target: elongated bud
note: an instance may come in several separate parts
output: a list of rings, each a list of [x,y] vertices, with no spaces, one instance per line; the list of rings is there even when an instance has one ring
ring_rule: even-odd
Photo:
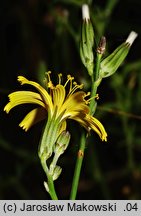
[[[44,181],[44,186],[47,192],[49,192],[49,188],[47,182]]]
[[[56,165],[59,158],[61,154],[63,154],[66,149],[68,146],[70,139],[70,133],[67,131],[62,131],[57,140],[54,146],[54,156],[52,162],[50,163],[49,172],[48,170],[49,176],[50,174],[53,178],[53,180],[56,180],[59,176],[61,174],[62,168]]]
[[[60,175],[62,171],[62,168],[61,167],[56,165],[56,166],[53,173],[53,181],[57,179],[58,179],[58,178]]]
[[[57,107],[55,107],[55,110],[53,116],[51,117],[51,121],[48,119],[45,126],[42,137],[41,138],[41,139],[39,147],[38,154],[40,158],[45,157],[46,159],[46,160],[51,157],[52,154],[54,149],[54,146],[58,137],[58,132],[60,128],[60,120],[63,114],[62,112],[58,118],[56,118],[57,111]]]
[[[102,61],[100,67],[101,67],[100,72],[100,77],[103,78],[110,76],[115,73],[126,57],[130,49],[130,48],[137,36],[137,33],[133,31],[129,34],[129,35],[127,39],[127,40],[114,50],[112,54],[111,54]]]
[[[70,141],[70,137],[71,137],[69,132],[67,131],[62,131],[62,132],[59,136],[56,143],[54,152],[59,155],[63,154],[66,149],[67,148]]]
[[[89,9],[87,4],[83,4],[85,5],[82,5],[82,16],[83,20],[81,32],[80,50],[80,55],[82,62],[87,69],[90,76],[93,74],[93,70],[94,66],[93,64],[94,58],[93,52],[94,40],[94,33],[92,24],[90,20]]]
[[[104,54],[106,47],[106,39],[103,35],[100,40],[99,44],[97,48],[97,53],[101,54],[102,56]]]

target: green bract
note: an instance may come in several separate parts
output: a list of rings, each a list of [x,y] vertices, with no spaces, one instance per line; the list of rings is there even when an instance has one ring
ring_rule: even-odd
[[[121,44],[116,50],[114,50],[112,54],[111,54],[101,62],[100,75],[101,78],[104,78],[110,76],[116,72],[118,68],[122,63],[126,57],[128,53],[130,48],[130,44],[125,42],[126,43]]]
[[[112,53],[101,62],[100,67],[100,78],[104,78],[110,76],[114,74],[122,63],[126,57],[129,51],[132,44],[137,36],[137,32],[136,34],[133,30],[129,35],[126,41],[116,48],[113,52],[114,53]]]
[[[94,33],[92,24],[90,20],[91,19],[85,20],[87,19],[83,20],[81,35],[80,50],[80,55],[82,62],[87,69],[90,76],[92,76],[93,72],[94,64],[93,65],[94,59],[93,51],[94,41]]]

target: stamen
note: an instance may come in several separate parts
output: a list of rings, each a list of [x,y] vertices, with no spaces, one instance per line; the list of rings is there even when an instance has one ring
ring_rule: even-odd
[[[94,96],[86,100],[85,98],[90,95],[90,92],[89,92],[83,96],[83,99],[86,104],[89,104],[91,100],[96,99],[98,100],[99,99],[99,95],[97,94]]]
[[[54,87],[53,83],[51,82],[53,81],[49,81],[48,84],[48,88],[53,89]]]
[[[74,79],[74,77],[71,77],[70,82],[70,86],[69,93],[72,91],[73,87],[73,82],[72,82]]]
[[[67,80],[65,84],[64,85],[65,88],[70,81],[70,86],[69,93],[71,91],[72,87],[72,80],[75,78],[70,76],[72,75],[67,75]]]
[[[75,78],[70,75],[67,75],[67,79],[72,80]]]
[[[89,98],[88,100],[84,99],[89,96],[90,96],[90,92],[86,93],[83,95],[83,102],[84,100],[85,104],[89,104]]]
[[[96,94],[95,99],[99,100],[99,94]]]
[[[86,92],[88,93],[85,93],[84,97],[86,97],[90,95],[90,92]]]
[[[77,82],[73,82],[73,85],[77,86],[79,89],[82,89],[84,85],[85,84],[82,84],[78,85]]]
[[[47,87],[51,89],[55,88],[54,87],[53,83],[52,83],[50,75],[51,73],[51,71],[49,71],[46,73],[47,77]]]
[[[61,72],[59,75],[58,73],[59,82],[58,80],[59,84],[60,86],[61,84],[61,80],[62,76]]]
[[[74,86],[78,85],[76,81],[74,81],[73,84]]]
[[[50,76],[51,72],[52,71],[49,71],[46,73],[48,80],[49,83],[51,80]]]
[[[82,89],[83,88],[83,84],[78,85],[76,82],[73,82],[74,87],[70,89],[69,94],[71,94],[71,95],[78,89]]]

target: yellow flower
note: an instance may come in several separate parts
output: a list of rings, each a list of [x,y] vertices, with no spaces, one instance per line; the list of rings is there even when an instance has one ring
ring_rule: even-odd
[[[61,83],[61,74],[58,75],[59,80],[56,86],[52,83],[50,76],[50,72],[48,72],[47,75],[46,89],[37,83],[33,81],[29,81],[29,80],[22,76],[18,76],[18,81],[22,84],[28,84],[34,87],[39,92],[27,91],[17,91],[9,94],[9,102],[4,108],[4,112],[5,110],[7,114],[13,108],[18,105],[30,103],[28,104],[35,104],[39,106],[28,113],[19,125],[21,127],[26,131],[32,126],[36,123],[46,118],[47,118],[53,121],[58,119],[59,123],[61,126],[59,133],[66,129],[66,119],[72,119],[78,122],[85,128],[89,131],[91,129],[98,134],[102,141],[107,141],[107,134],[102,124],[94,117],[90,113],[89,108],[87,104],[89,100],[84,100],[87,95],[83,90],[82,92],[83,85],[79,85],[75,82],[73,82],[74,78],[68,75],[66,83],[63,86]]]

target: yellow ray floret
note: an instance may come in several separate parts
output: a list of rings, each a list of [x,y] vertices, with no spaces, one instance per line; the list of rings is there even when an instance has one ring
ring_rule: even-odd
[[[38,92],[26,91],[17,91],[9,94],[9,100],[8,104],[4,108],[4,112],[5,110],[7,114],[13,108],[19,105],[24,104],[35,104],[39,106],[28,113],[19,125],[26,131],[32,126],[38,122],[46,118],[47,117],[50,121],[52,117],[60,120],[59,124],[62,125],[59,130],[62,131],[66,126],[66,119],[72,119],[80,123],[87,130],[93,130],[98,134],[102,141],[107,141],[107,134],[103,126],[100,121],[91,115],[89,109],[88,104],[90,99],[86,100],[85,98],[89,95],[82,91],[83,85],[78,85],[75,81],[74,83],[74,78],[68,75],[66,83],[63,86],[61,83],[61,79],[62,75],[60,74],[58,75],[59,79],[58,83],[55,87],[52,82],[50,77],[50,73],[48,71],[46,81],[46,88],[44,88],[39,84],[37,82],[31,81],[22,76],[18,76],[18,80],[22,85],[27,84],[33,86]]]

